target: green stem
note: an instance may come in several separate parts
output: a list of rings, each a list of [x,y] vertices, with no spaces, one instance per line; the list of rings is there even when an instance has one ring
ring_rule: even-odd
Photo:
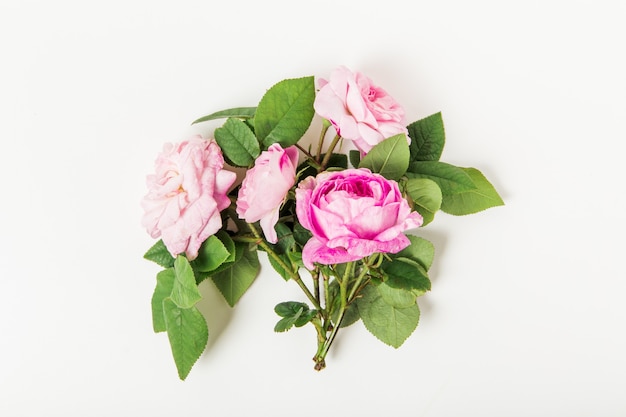
[[[249,223],[248,224],[251,230],[257,239],[258,245],[262,247],[266,252],[270,256],[281,266],[300,287],[307,297],[310,300],[314,307],[320,311],[323,311],[319,303],[301,279],[300,275],[295,271],[293,270],[293,266],[290,266],[285,263],[282,258],[280,258],[266,242],[261,236],[256,228],[253,224]]]
[[[323,145],[325,137],[327,131],[331,125],[329,121],[325,119],[323,122],[323,124],[322,128],[318,142],[318,144],[315,161],[319,163],[321,158],[322,150]]]
[[[341,138],[341,136],[337,135],[336,135],[330,145],[324,156],[324,158],[321,164],[320,168],[318,172],[325,170],[334,149]]]

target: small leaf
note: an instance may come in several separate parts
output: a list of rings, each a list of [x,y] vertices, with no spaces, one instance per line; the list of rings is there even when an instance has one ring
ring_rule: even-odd
[[[197,286],[193,270],[188,260],[184,256],[180,255],[176,259],[174,265],[175,279],[173,285],[171,296],[171,300],[177,305],[182,308],[189,308],[193,306],[202,298]]]
[[[169,268],[162,271],[157,274],[157,283],[151,300],[153,327],[155,333],[167,331],[163,308],[163,299],[170,297],[174,283],[175,277],[175,273],[173,268]]]
[[[381,294],[378,286],[383,284],[376,285],[373,281],[361,291],[362,297],[357,299],[357,304],[360,316],[367,330],[384,343],[396,348],[400,347],[415,329],[418,325],[420,313],[417,304],[403,308],[395,307],[387,303]]]
[[[198,252],[197,258],[190,262],[194,270],[202,272],[210,272],[216,269],[231,257],[231,253],[222,241],[222,240],[215,235],[212,235],[203,242]]]
[[[275,143],[279,143],[285,148],[298,142],[308,129],[315,113],[313,106],[315,95],[314,77],[310,76],[296,79],[287,79],[279,82],[270,88],[259,102],[255,117],[255,129],[257,138],[266,148]]]
[[[410,235],[407,236],[411,243],[410,245],[401,251],[394,255],[394,257],[402,257],[410,259],[419,264],[427,271],[429,270],[434,259],[434,245],[429,241],[421,237]]]
[[[440,159],[445,143],[445,131],[441,113],[439,112],[410,124],[407,128],[409,136],[411,139],[410,150],[411,156],[410,158],[411,162],[418,161],[436,161]]]
[[[144,258],[151,261],[156,263],[164,268],[168,268],[173,267],[174,263],[174,258],[167,249],[165,245],[162,240],[158,240],[144,255]]]
[[[456,215],[464,215],[476,213],[492,207],[501,206],[505,204],[491,183],[485,177],[481,172],[474,168],[462,168],[469,176],[475,185],[475,189],[450,195],[444,195],[442,203],[441,210],[449,214]]]
[[[360,151],[356,150],[350,150],[349,153],[349,158],[351,165],[356,169],[359,165],[361,160],[361,156]]]
[[[233,307],[254,282],[260,270],[260,264],[258,258],[257,250],[250,250],[248,245],[236,244],[237,251],[241,251],[241,255],[231,266],[211,276],[213,281],[229,305]]]
[[[442,200],[442,192],[436,182],[426,178],[414,178],[406,181],[406,190],[414,204],[414,210],[421,214],[424,220],[422,226],[424,226],[431,222],[434,218],[435,214],[440,208]]]
[[[438,161],[424,161],[422,162],[415,162],[410,164],[406,176],[410,178],[426,178],[435,181],[441,190],[443,196],[471,190],[476,188],[470,176],[462,168],[446,163]]]
[[[214,132],[215,139],[223,152],[224,156],[231,165],[241,167],[248,167],[252,165],[260,153],[260,146],[254,134],[244,122],[238,119],[233,118],[229,118],[222,127],[216,129]]]
[[[359,168],[367,168],[376,173],[379,173],[388,179],[396,180],[404,175],[409,165],[409,161],[410,153],[406,135],[402,134],[398,134],[382,141],[372,148],[359,163]]]
[[[301,327],[307,323],[317,314],[317,310],[310,310],[308,306],[303,303],[290,301],[292,302],[283,302],[275,306],[274,310],[282,318],[276,325],[274,329],[277,332],[283,332],[289,330],[292,326]]]
[[[286,281],[291,280],[291,272],[284,269],[282,265],[272,256],[268,256],[268,260],[270,264],[279,275]],[[288,254],[276,254],[282,260],[285,265],[289,266],[291,263],[291,261]]]
[[[163,307],[169,342],[180,379],[185,380],[193,366],[205,349],[208,341],[208,328],[205,319],[196,307],[186,308],[182,308],[178,306],[171,299],[167,298],[163,300]]]
[[[383,265],[383,270],[387,276],[387,280],[385,282],[391,287],[407,290],[414,290],[427,291],[431,289],[431,283],[425,270],[418,263],[406,258],[394,258],[393,262],[388,262]]]
[[[293,235],[295,240],[300,247],[304,247],[304,246],[312,236],[312,233],[307,229],[303,227],[300,223],[296,222],[293,228]]]
[[[243,119],[249,119],[254,117],[256,111],[256,107],[241,107],[237,108],[233,108],[216,112],[206,116],[200,118],[191,123],[192,125],[198,123],[216,119],[226,118],[233,117]]]

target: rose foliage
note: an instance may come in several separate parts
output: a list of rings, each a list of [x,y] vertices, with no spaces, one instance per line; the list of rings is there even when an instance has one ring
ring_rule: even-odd
[[[309,77],[286,79],[271,86],[255,107],[240,107],[218,111],[192,122],[225,121],[208,137],[194,136],[175,144],[167,143],[155,160],[155,172],[147,176],[147,192],[141,203],[144,210],[142,225],[156,242],[143,256],[163,268],[157,273],[152,305],[153,331],[167,333],[179,378],[184,380],[207,346],[209,334],[206,318],[196,305],[202,298],[197,286],[205,280],[211,281],[233,308],[254,282],[260,271],[259,251],[264,254],[277,275],[300,286],[303,299],[282,302],[274,307],[278,320],[273,330],[280,332],[308,325],[315,329],[314,369],[323,370],[330,347],[342,328],[360,321],[373,336],[398,349],[417,327],[420,315],[417,300],[432,288],[428,273],[434,259],[434,244],[420,236],[419,229],[430,224],[439,212],[457,216],[475,213],[504,204],[496,189],[477,168],[456,166],[440,160],[446,139],[441,113],[435,113],[406,125],[404,109],[390,94],[365,75],[342,66],[332,71],[328,79]],[[307,132],[317,129],[321,132],[311,141]],[[236,172],[245,172],[238,182]]]

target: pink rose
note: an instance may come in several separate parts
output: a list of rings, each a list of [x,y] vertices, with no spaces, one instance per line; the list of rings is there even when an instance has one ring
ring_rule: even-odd
[[[387,138],[402,133],[408,136],[406,141],[410,141],[405,123],[405,113],[403,108],[383,89],[374,85],[369,78],[358,72],[352,72],[343,65],[332,72],[329,80],[320,79],[319,83],[320,89],[314,101],[314,108],[318,114],[332,123],[338,134],[344,138],[352,140],[356,147],[364,154],[368,153],[374,146]]]
[[[200,245],[209,237],[217,232],[222,226],[220,211],[231,205],[227,193],[236,179],[236,174],[223,169],[224,161],[220,147],[214,140],[206,140],[199,136],[195,136],[176,145],[165,144],[162,152],[155,161],[156,174],[147,176],[148,193],[141,202],[145,213],[142,219],[142,224],[153,238],[161,237],[168,250],[174,257],[184,252],[190,261],[197,257]]]
[[[274,227],[278,221],[280,208],[290,188],[295,184],[296,174],[296,168],[298,164],[298,149],[294,146],[283,149],[279,143],[273,144],[256,159],[254,167],[248,170],[239,191],[237,203],[237,212],[240,218],[244,219],[249,223],[253,223],[259,220],[267,241],[271,243],[277,243],[277,235]]]
[[[375,253],[396,253],[408,246],[410,242],[403,232],[422,225],[423,220],[420,214],[412,211],[407,202],[402,196],[397,183],[367,169],[361,168],[319,174],[316,178],[309,177],[302,181],[296,190],[296,212],[301,225],[312,232],[313,237],[304,246],[302,255],[305,266],[312,270],[314,261],[321,264],[334,264],[357,260]]]

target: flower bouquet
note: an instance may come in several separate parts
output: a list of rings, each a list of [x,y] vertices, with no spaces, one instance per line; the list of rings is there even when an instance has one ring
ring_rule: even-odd
[[[280,81],[267,90],[256,107],[240,107],[215,112],[192,123],[226,119],[210,138],[195,136],[176,144],[166,144],[156,160],[154,173],[147,177],[148,192],[142,200],[142,225],[156,242],[143,257],[165,268],[157,274],[152,303],[153,331],[167,333],[179,377],[184,380],[207,345],[209,331],[205,319],[196,306],[201,297],[198,284],[211,279],[231,307],[235,306],[260,272],[259,252],[263,252],[278,276],[295,283],[302,291],[302,300],[283,301],[274,307],[278,318],[274,331],[282,333],[294,327],[313,326],[317,335],[313,352],[314,370],[325,369],[327,354],[341,329],[361,319],[366,329],[383,342],[398,349],[417,327],[420,314],[417,299],[431,289],[428,273],[434,257],[434,245],[414,232],[433,221],[438,210],[454,215],[466,215],[504,204],[496,190],[479,170],[451,165],[440,160],[445,141],[441,112],[407,124],[403,107],[365,75],[342,66],[335,69],[328,78],[315,80],[313,76]],[[306,144],[303,137],[317,119],[320,131],[319,140]],[[343,146],[351,144],[353,149],[341,152]],[[239,182],[236,171],[246,173]]]

